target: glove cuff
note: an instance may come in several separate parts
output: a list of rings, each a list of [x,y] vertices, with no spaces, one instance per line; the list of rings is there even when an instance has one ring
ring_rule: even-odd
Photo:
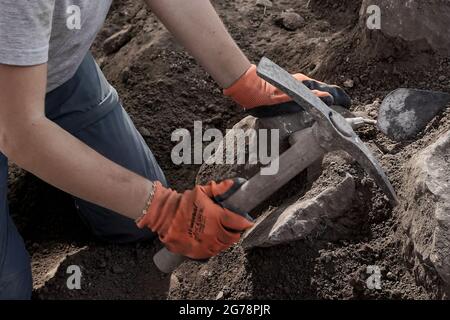
[[[153,196],[150,194],[149,204],[148,208],[141,218],[136,222],[138,227],[141,228],[148,227],[154,232],[158,233],[160,236],[166,233],[173,219],[176,212],[176,208],[181,198],[181,194],[171,189],[165,187],[157,180],[154,184]]]
[[[261,80],[258,76],[256,72],[257,68],[253,63],[248,70],[230,87],[223,90],[223,94],[229,97],[238,104],[245,108],[249,108],[253,104],[252,94],[251,94],[254,89],[256,83]]]

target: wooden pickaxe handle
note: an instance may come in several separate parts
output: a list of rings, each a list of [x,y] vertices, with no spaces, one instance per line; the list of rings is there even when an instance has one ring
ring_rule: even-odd
[[[290,148],[273,161],[278,161],[279,169],[277,174],[273,175],[262,175],[261,171],[244,184],[233,194],[227,199],[221,203],[223,207],[235,212],[248,213],[260,204],[283,186],[293,178],[323,156],[327,151],[321,147],[313,131],[317,128],[314,126],[295,133],[290,137],[292,145]],[[165,273],[170,273],[176,269],[180,264],[188,258],[169,252],[166,248],[162,248],[153,258],[154,262],[158,269]]]

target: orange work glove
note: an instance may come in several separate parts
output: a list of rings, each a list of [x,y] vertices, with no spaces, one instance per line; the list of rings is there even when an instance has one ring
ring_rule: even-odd
[[[247,110],[262,106],[271,106],[293,101],[290,97],[274,86],[264,80],[257,75],[257,67],[253,64],[242,77],[236,81],[232,86],[224,90],[224,95],[231,97],[237,103]],[[347,93],[338,86],[330,85],[310,78],[303,74],[298,73],[293,75],[298,81],[300,81],[310,89],[328,105],[339,105],[348,108],[351,104],[351,100]]]
[[[219,199],[234,186],[235,180],[226,180],[218,184],[213,181],[204,186],[198,186],[181,194],[177,192],[162,186],[160,182],[155,182],[155,188],[154,195],[147,212],[136,225],[141,228],[147,227],[158,234],[160,239],[169,251],[199,260],[211,258],[240,240],[240,233],[253,226],[252,222],[237,214],[223,208],[212,199]]]

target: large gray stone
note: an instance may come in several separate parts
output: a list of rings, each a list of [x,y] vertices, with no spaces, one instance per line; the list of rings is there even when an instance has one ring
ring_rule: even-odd
[[[279,207],[274,210],[268,210],[257,220],[255,226],[243,236],[242,246],[246,249],[256,247],[268,247],[303,239],[320,233],[323,228],[332,220],[342,215],[350,209],[355,195],[355,183],[354,179],[351,175],[347,175],[339,184],[330,186],[318,194],[314,190],[308,193],[296,202],[286,207]]]
[[[442,92],[408,89],[401,88],[390,93],[383,101],[378,113],[378,128],[390,138],[396,141],[401,141],[415,138],[439,112],[443,110],[450,101],[450,94]]]
[[[449,31],[450,11],[450,1],[414,0],[363,0],[360,14],[361,16],[361,27],[366,28],[367,15],[367,8],[372,5],[377,5],[381,10],[381,32],[387,36],[397,38],[401,38],[407,41],[425,40],[433,49],[446,53],[450,52],[450,35]]]
[[[445,283],[450,284],[450,131],[448,131],[436,142],[422,151],[411,160],[404,185],[406,189],[404,197],[406,202],[403,214],[402,221],[409,238],[409,245],[415,258],[415,262],[424,265],[424,269],[434,268]]]

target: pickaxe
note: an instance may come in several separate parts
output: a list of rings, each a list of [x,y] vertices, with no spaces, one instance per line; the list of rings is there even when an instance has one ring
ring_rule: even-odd
[[[346,152],[356,160],[362,168],[366,170],[389,199],[394,207],[398,202],[396,194],[384,171],[376,159],[354,131],[350,124],[338,113],[330,108],[321,100],[313,94],[313,92],[283,69],[268,59],[263,57],[258,67],[258,75],[287,94],[300,106],[313,117],[315,123],[310,127],[292,134],[290,138],[292,146],[279,156],[279,169],[278,174],[271,176],[257,174],[241,186],[238,190],[225,200],[220,203],[223,207],[244,216],[260,204],[294,177],[329,152],[333,151],[342,150]],[[184,261],[186,257],[174,254],[164,248],[154,256],[154,261],[157,267],[163,272],[170,273]],[[249,235],[250,229],[244,236]]]

